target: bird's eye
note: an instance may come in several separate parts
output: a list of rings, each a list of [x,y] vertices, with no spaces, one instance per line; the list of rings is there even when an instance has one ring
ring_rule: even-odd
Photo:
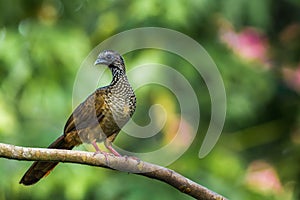
[[[111,59],[112,57],[109,53],[106,57],[107,59]]]

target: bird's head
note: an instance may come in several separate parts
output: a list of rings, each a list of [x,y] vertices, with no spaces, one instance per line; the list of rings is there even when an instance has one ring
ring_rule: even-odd
[[[102,51],[98,56],[94,64],[96,65],[103,64],[101,65],[106,65],[112,70],[120,70],[124,72],[125,72],[125,68],[124,61],[121,55],[118,53],[114,51],[110,50],[104,50],[106,51]]]

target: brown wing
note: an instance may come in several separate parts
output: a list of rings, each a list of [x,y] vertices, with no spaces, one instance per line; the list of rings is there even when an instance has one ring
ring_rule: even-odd
[[[73,131],[92,127],[98,125],[98,122],[102,120],[103,116],[103,105],[105,108],[104,97],[104,90],[98,89],[92,94],[82,103],[77,107],[69,118],[65,126],[64,131],[64,136],[60,137],[49,146],[49,148],[62,149],[71,149],[75,146],[79,145],[78,141],[74,140],[74,138],[72,134],[77,133]],[[59,162],[40,162],[38,161],[33,164],[23,176],[20,182],[25,185],[31,185],[39,181],[43,177],[47,175]]]
[[[76,108],[68,119],[64,128],[64,133],[66,134],[72,131],[77,130],[85,129],[89,127],[90,128],[98,125],[102,118],[103,118],[103,114],[104,100],[105,91],[101,89],[98,89]]]

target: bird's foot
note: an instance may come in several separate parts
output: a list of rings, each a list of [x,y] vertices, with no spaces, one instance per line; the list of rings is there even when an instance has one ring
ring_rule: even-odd
[[[114,155],[118,157],[119,157],[123,156],[115,150],[111,145],[112,144],[108,143],[110,144],[104,143],[107,149]]]
[[[108,165],[108,154],[110,153],[105,152],[100,150],[95,140],[94,142],[93,140],[92,144],[94,147],[96,151],[95,150],[94,156],[98,154],[101,154],[105,156],[106,165]]]
[[[98,154],[102,154],[105,158],[105,162],[107,166],[109,164],[108,159],[109,153],[108,153],[104,151],[99,151],[101,150],[94,152],[94,156]]]

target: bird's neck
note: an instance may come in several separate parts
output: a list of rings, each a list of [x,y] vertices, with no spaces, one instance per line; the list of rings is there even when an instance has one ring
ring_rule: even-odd
[[[112,86],[117,84],[118,82],[123,81],[121,82],[127,81],[127,76],[126,78],[125,72],[117,68],[111,68],[112,74],[112,81],[110,85],[112,85]]]

